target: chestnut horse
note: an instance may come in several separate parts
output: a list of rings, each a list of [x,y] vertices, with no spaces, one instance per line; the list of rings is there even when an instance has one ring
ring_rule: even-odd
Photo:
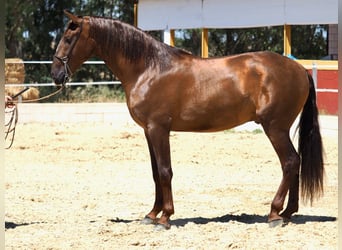
[[[298,212],[299,190],[300,181],[302,199],[312,201],[323,193],[323,168],[322,144],[318,121],[315,89],[311,75],[298,63],[281,55],[269,52],[257,52],[218,58],[206,59],[199,58],[181,50],[157,41],[139,29],[117,20],[107,18],[84,16],[77,16],[65,11],[70,20],[54,56],[51,73],[56,84],[65,84],[71,75],[84,61],[93,56],[101,58],[115,75],[121,80],[130,114],[136,123],[143,127],[149,150],[155,185],[155,201],[152,209],[143,220],[144,223],[154,223],[165,229],[170,228],[170,217],[174,212],[171,184],[172,175],[169,136],[171,131],[210,132],[225,130],[250,121],[261,124],[279,158],[283,174],[281,182],[272,202],[268,220],[271,226],[278,225],[289,219],[293,213]],[[295,119],[302,110],[299,125],[299,144],[297,153],[289,136],[289,130]],[[283,210],[284,201],[288,193],[287,207]]]

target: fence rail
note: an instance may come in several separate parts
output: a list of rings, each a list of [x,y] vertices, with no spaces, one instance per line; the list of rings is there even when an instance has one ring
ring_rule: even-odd
[[[13,63],[17,63],[32,64],[52,64],[52,61],[24,61],[22,62],[10,62]],[[82,64],[105,64],[104,61],[86,61]]]
[[[66,86],[77,86],[96,85],[117,85],[122,83],[119,81],[94,81],[92,82],[70,82],[66,83]],[[6,83],[5,86],[8,87],[40,87],[51,86],[55,86],[55,84],[51,82],[52,83],[26,83],[20,84]],[[10,62],[16,64],[22,63],[27,64],[52,64],[52,61],[24,61],[20,62]],[[89,64],[102,65],[106,63],[103,61],[86,61],[82,64]]]
[[[121,82],[119,81],[100,81],[96,82],[69,82],[64,85],[69,86],[77,86],[94,85],[106,85],[121,84]],[[8,83],[4,85],[7,87],[37,87],[52,86],[56,86],[55,83],[32,83],[14,84]]]

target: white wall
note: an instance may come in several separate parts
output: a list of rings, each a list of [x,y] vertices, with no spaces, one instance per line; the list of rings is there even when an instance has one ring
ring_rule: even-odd
[[[174,0],[170,1],[156,0],[140,0],[138,7],[138,26],[144,30],[158,30],[179,29],[202,28],[228,28],[269,26],[288,24],[338,24],[338,0]]]

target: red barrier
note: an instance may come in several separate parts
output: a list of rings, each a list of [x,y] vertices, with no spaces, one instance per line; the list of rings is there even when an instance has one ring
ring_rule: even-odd
[[[336,115],[338,114],[338,70],[323,70],[319,69],[318,71],[317,69],[317,103],[319,111],[323,114]],[[310,73],[312,73],[312,70],[310,70]]]

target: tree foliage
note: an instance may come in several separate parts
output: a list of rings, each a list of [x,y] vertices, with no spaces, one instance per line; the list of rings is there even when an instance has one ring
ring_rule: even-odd
[[[213,29],[209,30],[209,57],[230,55],[247,52],[267,50],[282,54],[283,52],[283,44],[284,40],[283,35],[283,26],[276,26],[272,27],[249,28],[241,29]],[[327,55],[327,41],[324,34],[327,30],[327,25],[307,25],[303,26],[292,26],[292,55],[299,59],[318,59]],[[201,54],[201,29],[193,29],[191,30],[183,30],[177,32],[176,45],[185,49],[198,56]]]
[[[327,46],[328,48],[327,40],[324,34],[328,31],[328,25],[306,25],[304,26],[292,26],[292,53],[296,58],[301,59],[319,59],[323,57],[328,55],[328,51]]]

